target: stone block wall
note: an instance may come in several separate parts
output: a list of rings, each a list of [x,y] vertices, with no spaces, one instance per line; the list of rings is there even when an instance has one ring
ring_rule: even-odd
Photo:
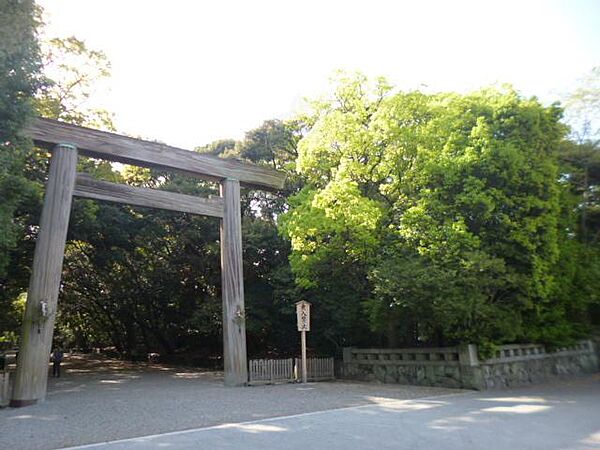
[[[504,346],[501,354],[493,358],[480,362],[476,384],[478,389],[494,389],[542,382],[557,377],[578,375],[586,373],[593,373],[599,369],[599,364],[594,344],[590,339],[579,343],[572,347],[559,349],[553,352],[546,352],[543,346]]]
[[[366,381],[378,381],[386,383],[392,383],[437,386],[454,387],[462,387],[461,379],[460,352],[457,347],[441,348],[369,349],[348,348],[344,349],[342,377]]]
[[[341,374],[342,378],[392,383],[477,389],[481,390],[501,388],[540,382],[556,377],[594,372],[599,369],[598,357],[592,341],[583,341],[575,346],[548,353],[544,346],[531,344],[502,346],[491,359],[479,360],[476,345],[467,345],[459,347],[388,349],[367,349],[345,348]]]

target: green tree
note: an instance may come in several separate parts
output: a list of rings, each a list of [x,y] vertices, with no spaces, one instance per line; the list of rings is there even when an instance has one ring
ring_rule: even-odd
[[[292,241],[291,263],[299,284],[312,288],[314,297],[337,308],[353,309],[363,300],[375,330],[387,336],[389,343],[513,341],[535,335],[545,311],[551,310],[555,283],[552,273],[559,253],[557,232],[559,209],[557,148],[566,130],[559,122],[561,111],[557,106],[542,107],[536,99],[523,99],[513,89],[485,90],[467,95],[450,94],[392,93],[384,80],[369,84],[363,76],[342,78],[332,98],[316,105],[314,125],[299,145],[298,171],[310,181],[302,192],[290,200],[291,210],[282,220],[282,228]],[[331,281],[336,271],[354,271],[351,278],[364,284],[352,299],[338,301],[337,295],[349,281],[342,277]],[[320,288],[333,282],[337,285],[328,295]]]
[[[83,41],[72,36],[67,38],[53,38],[43,43],[42,49],[44,72],[49,80],[48,86],[37,96],[36,108],[40,116],[59,120],[78,125],[114,130],[112,114],[105,110],[90,105],[90,98],[101,82],[110,77],[110,63],[103,52],[89,48]]]
[[[33,112],[32,97],[44,85],[41,73],[41,64],[37,39],[37,28],[39,24],[39,15],[32,1],[2,0],[0,8],[3,12],[0,18],[0,81],[0,196],[2,200],[0,204],[0,278],[5,275],[5,269],[9,261],[8,254],[15,244],[17,226],[14,222],[14,215],[25,195],[29,194],[32,188],[23,175],[27,155],[31,148],[31,143],[19,136],[19,132]]]
[[[298,284],[307,299],[313,303],[314,321],[319,326],[311,336],[320,347],[339,352],[342,346],[366,344],[373,341],[361,302],[370,296],[371,286],[367,278],[370,263],[378,248],[380,224],[385,210],[385,198],[376,187],[388,177],[378,168],[384,154],[382,145],[370,139],[369,124],[390,87],[382,80],[369,87],[363,77],[342,79],[331,99],[314,102],[315,111],[313,117],[305,121],[311,128],[298,145],[297,170],[307,183],[300,192],[289,199],[290,209],[280,220],[281,231],[291,240],[292,252],[290,262]]]
[[[18,308],[14,308],[17,296],[9,293],[6,287],[9,281],[9,275],[7,271],[11,266],[11,253],[16,247],[23,224],[18,219],[19,212],[38,195],[35,185],[26,178],[24,174],[32,148],[31,142],[18,134],[26,122],[34,113],[32,98],[44,85],[44,80],[41,74],[41,62],[37,39],[37,29],[40,23],[39,12],[32,1],[0,0],[0,33],[0,332],[15,330],[18,323]]]
[[[132,356],[158,350],[165,356],[194,363],[209,363],[208,356],[221,353],[221,315],[219,237],[218,221],[212,218],[82,200],[75,200],[66,258],[60,324],[62,334],[81,347],[112,345],[120,352]],[[268,351],[289,352],[296,335],[293,318],[294,286],[288,261],[289,245],[277,232],[275,221],[282,201],[280,193],[262,194],[244,188],[242,195],[244,271],[247,314],[248,347],[251,354],[263,354]],[[82,169],[100,178],[133,185],[169,190],[204,197],[217,194],[216,185],[201,180],[166,171],[144,169],[128,166],[119,174],[90,161]],[[261,151],[251,136],[258,134],[250,132],[244,141],[219,141],[197,149],[223,157],[246,158],[247,148],[253,146],[253,162],[272,166],[273,154],[284,155],[278,151]],[[274,139],[282,134],[285,128],[266,126]],[[277,157],[276,164],[281,167],[286,163]]]
[[[561,183],[563,187],[563,224],[561,236],[561,258],[559,279],[561,287],[558,294],[565,306],[562,310],[564,315],[575,318],[578,323],[600,327],[600,238],[600,67],[595,67],[565,99],[567,123],[571,126],[570,141],[565,142],[561,148],[560,157]],[[588,331],[584,326],[580,334],[584,334]]]
[[[564,103],[566,108],[566,117],[571,126],[571,136],[573,141],[580,143],[600,140],[600,65],[592,69],[589,73],[580,80],[574,90],[566,95],[564,99]]]
[[[562,169],[565,179],[576,193],[582,197],[579,204],[580,218],[580,238],[585,243],[598,243],[600,239],[600,95],[600,67],[595,67],[565,99],[567,123],[571,125],[571,140],[563,146],[561,154]]]
[[[103,54],[87,48],[84,43],[74,38],[50,40],[40,51],[38,42],[37,27],[42,26],[39,17],[41,11],[30,2],[4,1],[2,9],[3,13],[0,26],[3,49],[0,53],[2,101],[0,115],[3,148],[0,157],[0,195],[2,199],[0,206],[0,305],[1,313],[0,331],[17,332],[20,317],[15,308],[17,298],[26,292],[31,267],[43,192],[43,186],[46,180],[48,156],[47,151],[34,148],[30,141],[21,137],[19,132],[27,120],[35,114],[83,125],[96,126],[112,129],[111,117],[106,112],[88,107],[88,101],[94,85],[100,78],[108,76],[108,64]],[[82,159],[79,169],[111,171],[109,163]]]

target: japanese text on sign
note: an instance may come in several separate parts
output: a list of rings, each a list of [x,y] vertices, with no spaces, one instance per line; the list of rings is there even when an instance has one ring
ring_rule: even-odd
[[[298,331],[310,331],[310,303],[305,301],[301,301],[296,303],[297,319]]]

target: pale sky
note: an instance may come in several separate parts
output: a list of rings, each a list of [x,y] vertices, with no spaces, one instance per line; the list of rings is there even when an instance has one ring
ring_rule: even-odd
[[[47,33],[50,37],[77,36],[92,48],[104,51],[112,63],[112,76],[108,84],[110,91],[99,92],[93,102],[113,112],[118,131],[190,149],[223,138],[239,138],[268,119],[289,117],[302,106],[302,99],[327,92],[329,80],[336,69],[359,70],[370,76],[382,75],[399,88],[412,89],[468,91],[494,83],[511,83],[525,95],[536,95],[548,103],[570,89],[576,80],[600,63],[600,0],[495,1],[307,0],[221,0],[217,1],[151,0],[37,0],[46,11]]]

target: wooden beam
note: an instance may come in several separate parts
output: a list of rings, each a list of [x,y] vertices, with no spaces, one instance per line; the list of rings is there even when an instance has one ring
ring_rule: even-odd
[[[221,195],[224,201],[224,214],[221,224],[221,261],[222,283],[223,321],[223,341],[224,381],[226,386],[242,386],[248,383],[244,297],[241,224],[240,185],[237,180],[226,179],[221,184]]]
[[[220,158],[178,148],[155,142],[151,142],[69,124],[50,119],[36,118],[24,128],[23,134],[31,138],[36,144],[50,149],[57,143],[68,142],[76,145],[81,155],[147,167],[156,167],[179,171],[202,178],[219,181],[227,178],[238,179],[244,186],[270,190],[282,189],[286,176],[281,172],[232,159]]]
[[[46,395],[49,357],[50,353],[62,271],[62,267],[78,157],[76,148],[68,145],[59,145],[53,150],[40,223],[40,228],[36,243],[25,311],[22,327],[16,374],[12,398],[10,405],[16,407],[30,405],[44,399]]]
[[[76,180],[75,188],[73,195],[80,197],[134,205],[138,206],[163,209],[222,218],[223,214],[223,198],[204,198],[172,192],[146,188],[136,187],[97,180],[86,174],[78,173]]]

